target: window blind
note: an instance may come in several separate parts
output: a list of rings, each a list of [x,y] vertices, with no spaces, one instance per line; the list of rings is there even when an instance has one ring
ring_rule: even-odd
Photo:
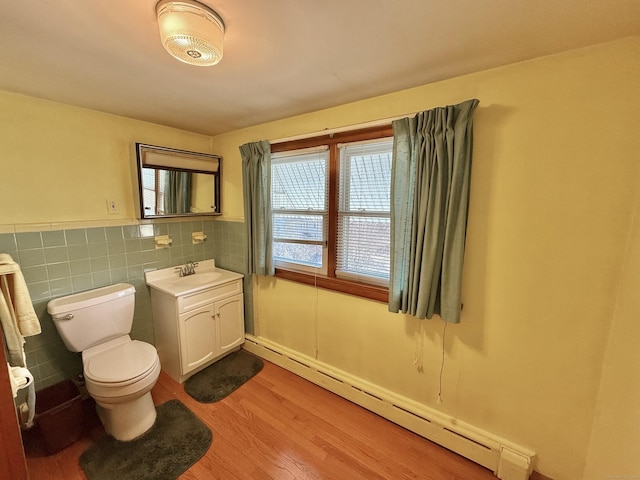
[[[272,197],[274,249],[274,261],[279,262],[287,262],[321,269],[323,262],[323,250],[326,246],[328,205],[328,174],[329,152],[327,147],[272,154],[272,183],[271,187]]]
[[[164,214],[164,200],[166,181],[166,170],[156,170],[148,168],[142,168],[142,187],[143,203],[146,213],[152,215],[159,215]]]
[[[340,178],[338,192],[337,260],[336,276],[381,284],[388,283],[390,263],[390,188],[393,139],[389,138],[356,143],[340,145]]]

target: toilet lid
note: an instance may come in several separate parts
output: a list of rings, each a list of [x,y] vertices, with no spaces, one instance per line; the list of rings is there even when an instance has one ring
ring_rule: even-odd
[[[158,358],[156,349],[151,345],[147,343],[133,340],[129,342],[116,346],[93,356],[87,359],[84,365],[84,370],[85,376],[96,382],[107,383],[120,383],[124,381],[136,378],[143,375],[153,368]]]

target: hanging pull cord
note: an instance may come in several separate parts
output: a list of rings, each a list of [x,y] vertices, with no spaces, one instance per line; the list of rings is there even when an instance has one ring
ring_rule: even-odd
[[[439,379],[439,387],[437,403],[439,404],[443,403],[442,395],[442,391],[443,373],[445,361],[445,339],[446,329],[448,322],[443,320],[444,324],[442,336],[442,352],[441,365]]]
[[[413,363],[414,367],[416,367],[417,371],[421,373],[423,372],[424,342],[424,330],[423,321],[420,321],[419,324],[420,325],[417,331],[415,338],[415,349]]]
[[[315,301],[314,310],[314,357],[317,361],[319,354],[319,311],[318,313],[319,305],[319,300],[318,295],[319,295],[317,283],[317,270],[318,269],[314,268],[314,284],[315,296],[314,303]]]

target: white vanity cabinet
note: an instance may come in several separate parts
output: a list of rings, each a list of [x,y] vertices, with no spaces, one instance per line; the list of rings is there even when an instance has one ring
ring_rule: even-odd
[[[155,335],[155,342],[162,368],[177,382],[182,383],[191,376],[231,352],[238,349],[244,343],[244,315],[242,275],[236,275],[224,283],[188,291],[183,294],[155,288],[151,282],[151,301]]]
[[[183,374],[190,372],[204,364],[209,362],[233,350],[244,341],[243,298],[242,294],[237,294],[193,310],[187,310],[178,316],[180,332],[181,366]],[[204,332],[215,332],[215,335],[208,335]]]

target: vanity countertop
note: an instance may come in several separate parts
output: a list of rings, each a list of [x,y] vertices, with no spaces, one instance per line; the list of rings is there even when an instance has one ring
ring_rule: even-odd
[[[243,278],[242,274],[227,270],[216,268],[214,259],[212,259],[196,262],[199,264],[195,268],[195,274],[184,276],[180,276],[177,268],[183,265],[163,269],[150,271],[145,273],[146,284],[152,288],[160,291],[175,297],[181,296],[197,292],[208,288],[212,288],[221,285]]]

